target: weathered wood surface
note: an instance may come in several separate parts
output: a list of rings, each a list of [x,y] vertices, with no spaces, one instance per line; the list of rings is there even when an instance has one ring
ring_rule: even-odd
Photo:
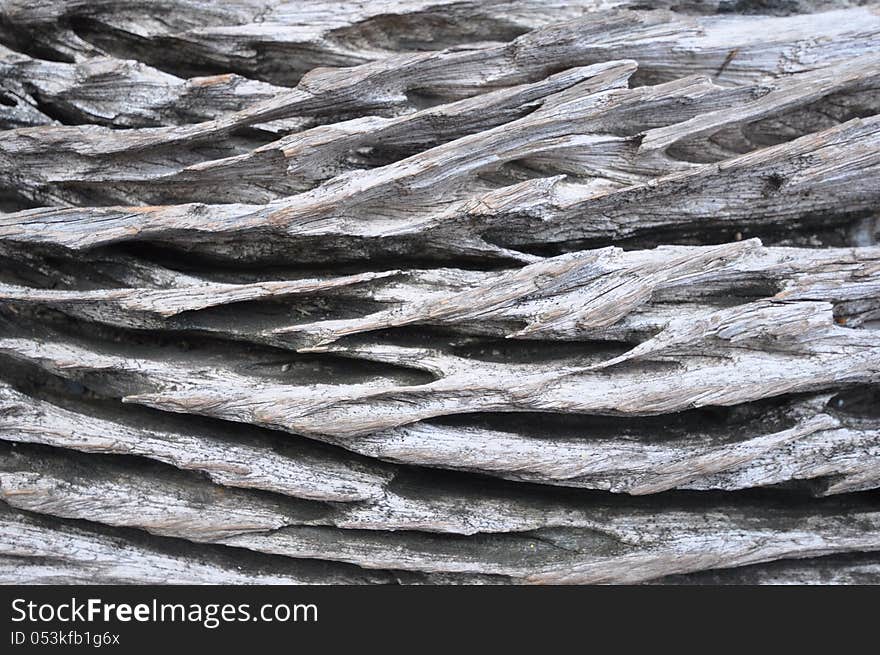
[[[880,585],[880,561],[875,554],[867,553],[858,555],[844,556],[829,556],[806,561],[779,561],[761,565],[754,565],[733,569],[720,570],[688,575],[670,576],[661,580],[660,584],[723,584],[750,585],[761,584],[784,585],[849,585],[853,584],[866,585]]]
[[[695,2],[559,1],[405,0],[385,3],[177,0],[148,4],[2,0],[0,21],[0,582],[505,584],[510,583],[880,583],[880,88],[880,5],[860,2]]]

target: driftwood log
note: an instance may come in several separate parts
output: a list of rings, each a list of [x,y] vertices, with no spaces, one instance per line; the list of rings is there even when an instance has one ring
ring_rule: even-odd
[[[412,0],[377,2],[0,0],[0,583],[460,584],[573,583],[733,584],[880,583],[880,5],[863,2]]]

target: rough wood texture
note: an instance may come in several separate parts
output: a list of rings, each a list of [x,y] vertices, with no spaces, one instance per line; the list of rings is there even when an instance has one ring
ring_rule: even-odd
[[[880,6],[861,2],[707,2],[537,1],[404,0],[393,2],[163,0],[155,3],[1,0],[0,22],[0,582],[490,584],[526,583],[843,584],[880,582],[880,24]]]

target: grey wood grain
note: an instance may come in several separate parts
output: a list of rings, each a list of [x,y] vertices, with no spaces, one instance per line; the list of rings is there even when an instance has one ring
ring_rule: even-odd
[[[153,3],[0,0],[0,583],[403,584],[649,583],[654,584],[877,584],[880,508],[880,5],[861,1],[707,2],[401,0],[392,2],[163,0]]]

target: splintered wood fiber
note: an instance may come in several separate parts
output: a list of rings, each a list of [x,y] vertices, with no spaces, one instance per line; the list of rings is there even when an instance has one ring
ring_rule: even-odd
[[[0,583],[468,584],[581,583],[743,584],[880,582],[880,4],[824,1],[402,0],[369,2],[0,0]]]

